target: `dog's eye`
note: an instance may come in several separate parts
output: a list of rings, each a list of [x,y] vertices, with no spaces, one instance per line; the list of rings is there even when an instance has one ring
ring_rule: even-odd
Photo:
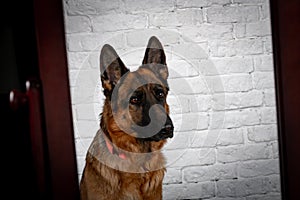
[[[165,96],[164,92],[162,90],[158,90],[156,93],[157,97],[160,98],[164,98]]]
[[[140,99],[137,97],[131,97],[130,100],[131,105],[132,104],[136,104],[140,103]]]

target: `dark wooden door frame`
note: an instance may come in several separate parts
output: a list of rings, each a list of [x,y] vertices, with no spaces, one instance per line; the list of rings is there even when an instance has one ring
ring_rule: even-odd
[[[76,158],[75,146],[72,115],[70,94],[67,62],[65,40],[64,22],[63,15],[63,6],[61,0],[34,0],[35,22],[37,40],[38,56],[38,61],[42,94],[45,124],[45,137],[47,142],[48,166],[48,171],[50,178],[48,185],[50,185],[50,198],[55,200],[66,199],[74,200],[79,199],[79,193]]]
[[[281,175],[281,181],[282,199],[289,200],[294,200],[299,199],[300,186],[299,182],[300,178],[300,36],[300,0],[270,0],[271,19],[272,27],[272,37],[274,57],[275,78],[276,94],[279,144],[279,152]]]

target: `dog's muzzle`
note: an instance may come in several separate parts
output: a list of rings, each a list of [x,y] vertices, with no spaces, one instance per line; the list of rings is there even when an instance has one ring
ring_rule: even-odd
[[[173,137],[174,127],[172,122],[169,116],[168,116],[165,124],[160,131],[156,134],[148,138],[145,138],[145,140],[152,141],[158,141]]]
[[[172,124],[167,124],[169,125],[165,125],[158,134],[159,138],[164,139],[168,138],[172,138],[173,136],[173,134],[174,128]]]

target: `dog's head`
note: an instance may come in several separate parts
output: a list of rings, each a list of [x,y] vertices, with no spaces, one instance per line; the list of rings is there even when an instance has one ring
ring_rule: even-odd
[[[156,37],[150,37],[142,64],[136,71],[130,72],[121,60],[114,49],[109,45],[104,45],[101,51],[100,58],[101,81],[105,97],[106,95],[106,104],[110,104],[113,122],[109,123],[114,125],[110,128],[115,130],[116,132],[120,130],[130,135],[145,141],[159,141],[173,137],[173,124],[171,119],[169,116],[169,108],[166,100],[169,89],[167,80],[168,76],[168,69],[166,63],[166,57],[162,45]]]

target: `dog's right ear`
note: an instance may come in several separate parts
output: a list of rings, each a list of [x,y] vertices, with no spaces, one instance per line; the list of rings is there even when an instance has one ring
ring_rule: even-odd
[[[101,77],[102,87],[104,88],[104,92],[105,96],[109,95],[113,89],[114,87],[122,76],[129,71],[119,57],[113,47],[107,44],[105,44],[102,49],[100,55],[100,67]]]

